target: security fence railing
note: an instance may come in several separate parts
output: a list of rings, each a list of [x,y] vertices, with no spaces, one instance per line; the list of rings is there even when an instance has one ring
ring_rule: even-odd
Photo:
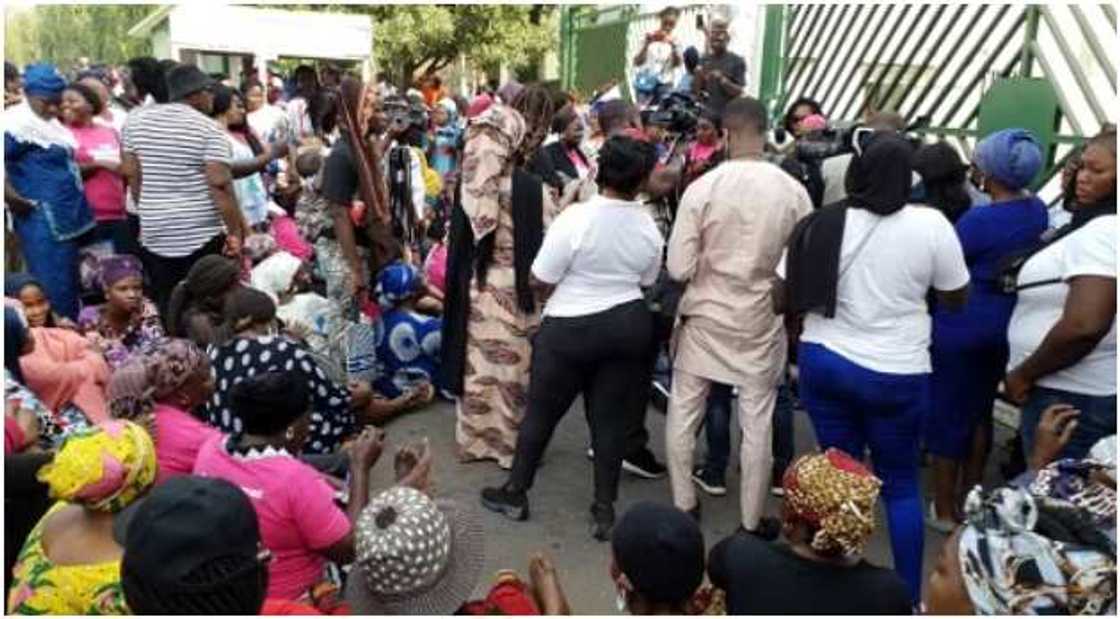
[[[778,118],[789,102],[803,95],[816,98],[832,120],[857,121],[868,109],[896,111],[912,122],[924,116],[929,125],[921,130],[929,139],[946,139],[968,157],[980,132],[1033,113],[1036,129],[1048,150],[1048,169],[1036,184],[1045,199],[1057,196],[1055,175],[1074,146],[1116,118],[1116,12],[1112,5],[896,4],[766,5],[738,10],[754,11],[753,23],[763,22],[760,56],[747,61],[758,66],[758,94]],[[568,7],[562,41],[563,84],[587,94],[614,80],[628,93],[632,70],[630,63],[646,32],[657,27],[657,14],[641,14],[633,4],[600,10],[587,6]],[[704,49],[703,33],[695,27],[695,14],[724,9],[729,5],[690,5],[684,9],[676,33],[683,45]],[[1000,86],[1010,80],[1020,84],[999,100]],[[752,37],[752,32],[739,32],[737,37]],[[1053,107],[1053,120],[1046,116]]]

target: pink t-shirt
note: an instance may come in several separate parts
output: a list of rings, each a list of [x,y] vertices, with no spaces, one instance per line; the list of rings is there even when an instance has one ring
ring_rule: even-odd
[[[447,248],[446,244],[441,242],[431,249],[425,263],[425,276],[428,282],[446,295]]]
[[[156,454],[159,467],[156,479],[157,486],[173,476],[190,475],[193,471],[199,449],[206,442],[217,436],[222,436],[220,431],[186,412],[166,404],[159,404],[154,407],[156,434]]]
[[[241,488],[251,500],[257,513],[263,543],[272,553],[273,559],[269,566],[268,598],[290,600],[298,599],[320,580],[325,560],[321,553],[344,538],[350,532],[350,523],[346,514],[334,503],[333,490],[313,468],[285,452],[267,451],[233,455],[227,450],[226,437],[217,437],[206,442],[199,451],[194,470],[196,475],[227,480]]]
[[[688,156],[691,161],[696,162],[707,161],[717,151],[720,146],[719,142],[709,145],[705,145],[698,142],[695,142],[690,146]]]
[[[124,181],[122,175],[99,167],[94,173],[83,179],[84,193],[93,211],[96,222],[125,220],[125,204]],[[120,143],[118,135],[114,129],[98,125],[92,125],[84,127],[69,126],[70,130],[78,142],[76,158],[79,163],[87,163],[93,161],[110,161],[120,165]]]

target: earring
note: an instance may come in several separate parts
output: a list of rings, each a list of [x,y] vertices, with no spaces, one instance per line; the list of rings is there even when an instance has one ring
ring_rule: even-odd
[[[293,428],[289,427],[286,432],[285,435],[286,440],[291,441],[295,440],[295,432]]]

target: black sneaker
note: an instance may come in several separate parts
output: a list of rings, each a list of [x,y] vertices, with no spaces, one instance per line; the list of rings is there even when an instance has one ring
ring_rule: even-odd
[[[599,541],[606,541],[610,540],[615,519],[615,513],[612,505],[608,504],[594,503],[591,507],[592,522],[591,529],[592,537]]]
[[[667,470],[665,466],[656,460],[652,452],[648,448],[644,448],[634,454],[623,459],[622,468],[633,475],[647,479],[659,479],[665,477]]]
[[[484,488],[481,492],[481,502],[483,506],[490,510],[504,515],[511,519],[518,521],[526,521],[529,516],[529,507],[526,493],[509,490],[507,486]]]
[[[695,470],[692,475],[692,479],[696,485],[709,495],[718,497],[725,496],[727,492],[726,484],[723,476],[713,471],[709,471],[706,467],[700,467]]]

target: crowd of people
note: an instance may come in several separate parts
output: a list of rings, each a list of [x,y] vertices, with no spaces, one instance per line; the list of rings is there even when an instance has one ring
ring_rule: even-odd
[[[823,159],[805,154],[830,121],[809,96],[794,101],[776,133],[765,105],[746,95],[746,69],[724,20],[708,23],[706,50],[680,49],[672,34],[681,13],[669,7],[634,59],[636,105],[606,86],[590,98],[516,80],[457,97],[432,73],[406,89],[325,66],[238,84],[190,65],[144,58],[64,76],[50,64],[6,65],[4,127],[9,260],[5,280],[6,611],[19,614],[569,614],[574,610],[548,555],[531,555],[525,577],[506,569],[486,583],[483,511],[433,489],[435,457],[427,440],[395,446],[391,487],[372,488],[370,471],[390,448],[383,427],[438,400],[454,402],[457,460],[494,462],[504,477],[479,492],[482,507],[519,521],[530,518],[530,491],[557,426],[581,396],[590,433],[592,538],[609,543],[609,587],[631,614],[1110,614],[1116,611],[1116,131],[1108,125],[1068,157],[1061,184],[1071,221],[1056,227],[1033,189],[1047,159],[1033,133],[1013,127],[980,137],[968,163],[948,143],[916,140],[896,113],[871,110],[841,151]],[[726,496],[733,411],[740,426],[739,530],[705,546],[701,495]],[[1021,467],[992,485],[993,407],[999,394],[1020,407]],[[669,481],[666,499],[615,512],[622,473]],[[894,565],[873,565],[863,554],[880,521],[881,497]],[[806,411],[821,451],[794,457],[793,414]],[[665,465],[654,456],[645,418],[662,395]],[[936,566],[922,566],[927,526],[945,537]],[[694,112],[656,113],[667,96],[698,101]],[[922,497],[923,460],[928,457],[931,500]],[[703,463],[693,462],[700,431],[708,444]],[[781,497],[779,518],[767,517],[768,496]]]

